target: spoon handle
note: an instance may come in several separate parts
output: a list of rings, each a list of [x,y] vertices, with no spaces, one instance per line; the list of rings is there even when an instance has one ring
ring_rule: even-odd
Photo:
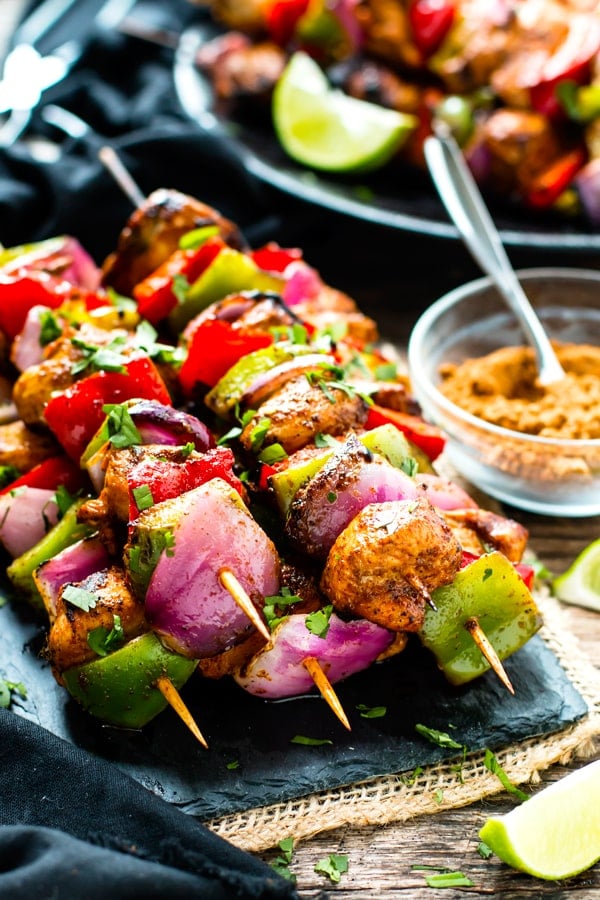
[[[520,283],[506,253],[500,237],[469,168],[453,137],[449,134],[440,134],[429,136],[425,141],[424,150],[430,173],[441,199],[469,250],[481,267],[492,279],[519,321],[530,344],[534,347],[537,357],[540,383],[547,384],[561,380],[565,375],[547,336]]]

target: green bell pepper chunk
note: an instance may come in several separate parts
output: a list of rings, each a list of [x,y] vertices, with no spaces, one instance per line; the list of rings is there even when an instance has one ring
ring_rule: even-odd
[[[187,290],[184,301],[176,306],[169,316],[169,324],[176,333],[180,332],[191,319],[212,303],[217,301],[232,293],[245,290],[280,291],[283,283],[281,279],[259,269],[250,257],[229,247],[224,247],[209,266]]]
[[[223,418],[227,418],[248,388],[258,376],[295,357],[315,353],[314,349],[307,345],[286,343],[271,345],[247,354],[237,361],[207,394],[204,401],[212,411]],[[324,355],[324,362],[330,359]]]
[[[417,466],[412,450],[405,436],[393,425],[385,424],[357,436],[361,443],[372,452],[384,457],[395,467],[412,474]],[[318,472],[333,455],[335,447],[320,455],[287,467],[269,477],[269,486],[273,489],[280,512],[285,517],[297,491]]]
[[[82,705],[84,709],[97,718],[112,725],[129,728],[140,728],[165,709],[168,703],[156,686],[157,679],[162,676],[167,677],[178,690],[185,684],[196,668],[198,661],[189,659],[165,648],[153,632],[147,632],[106,656],[72,668],[62,673],[62,679],[71,696]]]
[[[438,665],[450,682],[457,685],[470,681],[490,669],[489,664],[467,631],[466,625],[472,618],[476,619],[501,660],[518,650],[538,631],[542,624],[541,616],[531,593],[510,561],[501,553],[495,551],[481,557],[460,570],[451,584],[432,591],[432,598],[437,610],[427,607],[424,624],[419,634],[422,643],[435,654]]]
[[[77,521],[77,514],[79,509],[85,501],[84,497],[76,501],[71,505],[57,524],[51,528],[41,540],[26,552],[12,561],[6,570],[8,578],[18,591],[23,594],[36,609],[43,612],[45,607],[34,580],[33,573],[42,563],[53,557],[62,550],[93,533],[93,529]]]

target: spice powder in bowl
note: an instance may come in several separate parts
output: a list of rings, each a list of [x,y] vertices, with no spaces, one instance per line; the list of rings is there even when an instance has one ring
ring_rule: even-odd
[[[543,514],[581,516],[600,514],[600,271],[550,268],[525,270],[518,274],[555,348],[567,377],[549,388],[539,385],[534,351],[525,345],[518,322],[488,278],[465,284],[442,297],[425,310],[413,328],[407,351],[412,388],[426,418],[442,428],[447,434],[446,457],[474,486],[516,507]]]
[[[440,366],[441,383],[438,388],[447,398],[471,414],[498,426],[527,434],[568,439],[600,439],[600,346],[564,344],[553,342],[553,346],[566,375],[565,379],[546,386],[539,385],[535,355],[532,348],[520,346],[502,348],[484,357],[469,359],[460,364],[444,363]]]

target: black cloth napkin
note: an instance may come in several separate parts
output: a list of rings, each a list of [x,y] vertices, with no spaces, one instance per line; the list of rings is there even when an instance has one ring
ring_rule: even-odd
[[[99,263],[115,245],[117,235],[133,207],[97,159],[98,146],[110,142],[145,194],[159,187],[176,188],[199,197],[239,223],[253,244],[268,236],[274,221],[268,200],[221,135],[204,134],[187,121],[178,104],[172,83],[172,53],[117,33],[99,34],[83,3],[75,3],[72,31],[82,42],[83,54],[66,79],[44,95],[42,107],[34,113],[29,134],[60,142],[60,158],[48,163],[24,141],[0,152],[0,240],[6,247],[62,233],[75,234]],[[0,896],[5,900],[52,898],[56,900],[147,898],[293,898],[295,889],[265,864],[225,842],[109,764],[82,751],[14,713],[0,709]],[[198,12],[186,0],[136,3],[135,13],[157,27],[180,31]],[[78,116],[89,125],[89,131],[81,138],[68,137],[45,121],[43,111],[50,102]]]

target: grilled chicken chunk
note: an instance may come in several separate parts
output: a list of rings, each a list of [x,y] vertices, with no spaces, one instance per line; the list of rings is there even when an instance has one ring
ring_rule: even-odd
[[[201,68],[210,76],[217,100],[236,103],[250,100],[267,105],[271,97],[273,90],[285,67],[287,58],[283,49],[272,41],[263,41],[255,44],[238,42],[219,53],[213,53],[210,58],[201,53],[197,61]]]
[[[265,445],[280,443],[289,455],[313,440],[318,433],[340,435],[352,429],[360,429],[367,417],[368,409],[366,402],[359,394],[336,387],[324,377],[314,384],[303,374],[292,379],[262,403],[257,413],[245,427],[240,438],[242,445],[248,450],[252,449],[255,427],[263,420],[269,420],[264,441]]]
[[[416,632],[422,627],[426,605],[433,590],[452,581],[461,566],[462,549],[448,525],[425,498],[414,501],[390,501],[365,507],[339,536],[330,551],[321,581],[321,588],[338,611],[360,616],[394,631]]]
[[[491,547],[502,552],[513,564],[521,561],[527,545],[528,533],[527,529],[516,521],[481,508],[465,509],[444,511],[444,516],[452,529],[458,526],[463,537],[458,537],[465,550],[470,550],[463,532],[467,529],[478,538],[483,547]],[[482,549],[473,551],[481,553]]]
[[[73,338],[94,347],[104,346],[112,342],[117,336],[126,337],[128,333],[122,329],[105,330],[85,324],[77,331],[70,330],[56,340],[46,346],[42,362],[37,365],[31,366],[19,375],[13,387],[13,400],[20,418],[29,426],[47,427],[44,417],[44,409],[55,392],[62,392],[71,386],[84,372],[79,376],[73,374],[73,366],[84,358],[84,352],[73,343]]]
[[[64,597],[65,585],[61,590],[57,604],[57,615],[49,633],[47,651],[56,677],[60,682],[60,672],[98,657],[89,645],[87,639],[89,632],[98,627],[106,628],[109,633],[114,626],[114,616],[118,614],[125,638],[131,638],[149,630],[145,620],[143,604],[135,599],[126,584],[124,572],[115,565],[107,570],[95,573],[75,585],[95,596],[95,605],[86,611],[67,602]]]
[[[224,241],[236,248],[243,248],[244,240],[236,225],[224,217],[215,209],[193,198],[174,190],[158,189],[148,196],[144,204],[135,210],[120,235],[116,251],[107,258],[103,265],[103,283],[126,296],[131,296],[133,287],[154,271],[178,248],[180,239],[188,231],[204,226],[217,225]]]
[[[31,430],[20,420],[0,425],[0,466],[13,466],[21,472],[26,472],[46,459],[62,452],[55,440],[47,433],[39,433]]]

